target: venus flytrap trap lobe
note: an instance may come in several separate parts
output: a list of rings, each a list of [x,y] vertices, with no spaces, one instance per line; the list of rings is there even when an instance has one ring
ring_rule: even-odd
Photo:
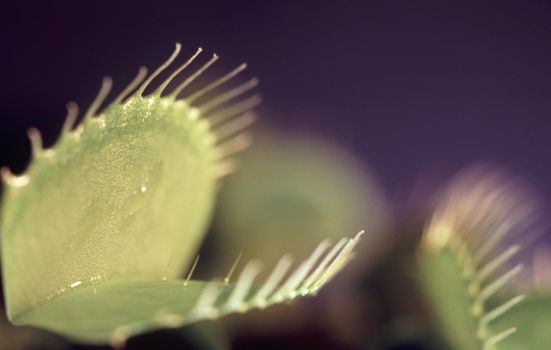
[[[533,226],[535,218],[532,212],[533,204],[518,196],[513,187],[494,173],[474,171],[454,185],[437,208],[435,213],[427,226],[419,252],[420,276],[430,301],[440,322],[442,330],[453,349],[470,350],[488,350],[511,349],[504,346],[510,339],[514,339],[518,324],[504,321],[508,320],[525,298],[525,295],[513,295],[504,301],[496,297],[497,293],[507,285],[521,272],[523,266],[520,262],[512,267],[507,267],[508,263],[517,255],[520,249],[520,245],[504,243],[514,234]]]
[[[179,43],[171,57],[147,78],[145,68],[140,68],[138,75],[107,107],[99,111],[111,88],[111,78],[105,78],[97,97],[85,114],[81,123],[73,130],[77,114],[76,104],[69,104],[67,117],[56,145],[49,149],[43,149],[39,131],[32,129],[29,133],[32,146],[32,161],[24,175],[14,175],[5,167],[1,172],[5,187],[1,216],[2,264],[8,318],[15,324],[42,327],[85,342],[122,344],[130,335],[162,327],[176,327],[200,320],[219,317],[232,312],[243,312],[256,307],[261,308],[296,297],[316,294],[351,258],[360,234],[351,239],[341,239],[331,250],[329,241],[322,242],[311,256],[290,273],[291,259],[285,255],[262,285],[252,286],[261,264],[254,260],[244,267],[236,282],[200,281],[191,279],[197,261],[196,254],[211,212],[218,179],[236,169],[232,156],[251,144],[245,128],[255,119],[248,111],[261,101],[257,95],[233,102],[258,84],[256,79],[220,92],[216,91],[244,69],[243,65],[184,98],[177,97],[219,58],[215,55],[170,92],[165,92],[170,82],[185,70],[201,53],[201,49],[178,68],[150,94],[144,95],[147,88],[178,56],[181,47]],[[188,271],[185,281],[178,278]]]

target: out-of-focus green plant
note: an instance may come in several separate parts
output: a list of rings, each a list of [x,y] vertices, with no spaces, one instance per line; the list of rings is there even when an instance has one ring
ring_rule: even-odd
[[[324,240],[294,272],[288,273],[291,265],[287,257],[282,258],[265,282],[255,287],[253,283],[261,264],[255,260],[246,265],[235,283],[224,281],[201,281],[191,279],[197,250],[209,220],[218,178],[234,169],[230,157],[248,144],[248,135],[242,131],[253,120],[250,114],[242,114],[259,102],[256,96],[228,106],[227,102],[256,86],[256,79],[217,94],[217,89],[244,69],[245,64],[182,99],[177,98],[197,77],[217,60],[216,55],[167,94],[167,86],[200,54],[201,48],[152,92],[144,94],[151,82],[175,60],[181,48],[178,43],[176,49],[169,59],[147,78],[145,69],[100,113],[100,108],[110,90],[111,80],[106,78],[97,97],[78,126],[73,129],[77,113],[75,105],[69,105],[67,119],[58,142],[51,148],[44,150],[38,130],[30,130],[33,159],[25,174],[14,175],[5,168],[1,170],[5,186],[1,219],[2,265],[8,318],[15,324],[37,326],[60,333],[78,341],[119,344],[134,334],[162,327],[177,327],[203,319],[216,318],[231,312],[243,312],[254,307],[261,308],[300,296],[314,294],[347,263],[358,238],[343,239],[335,246]]]
[[[295,256],[304,255],[319,239],[336,238],[336,232],[354,232],[362,228],[371,233],[369,237],[374,246],[379,238],[373,233],[381,231],[387,220],[388,213],[380,188],[369,172],[357,158],[336,143],[310,133],[293,132],[264,128],[255,133],[254,146],[243,152],[239,159],[240,171],[225,179],[217,204],[216,227],[212,254],[215,260],[226,264],[235,259],[234,252],[241,249],[245,258],[263,257],[263,261],[275,263],[283,251]]]
[[[527,298],[524,294],[512,293],[512,288],[507,288],[515,277],[519,275],[523,267],[522,262],[510,267],[520,249],[520,245],[507,243],[515,233],[530,226],[533,222],[533,203],[519,195],[516,188],[496,174],[477,170],[463,177],[451,187],[441,200],[428,224],[418,253],[420,278],[443,331],[453,349],[462,350],[545,349],[549,348],[551,305],[549,297],[532,295]]]

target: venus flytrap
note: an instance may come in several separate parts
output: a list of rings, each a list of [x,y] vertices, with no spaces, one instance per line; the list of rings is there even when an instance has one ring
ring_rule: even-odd
[[[219,91],[222,87],[244,69],[243,65],[200,89],[185,94],[193,82],[219,58],[215,55],[169,92],[167,88],[201,53],[201,49],[179,67],[151,93],[145,94],[146,89],[178,56],[181,47],[177,44],[174,54],[147,78],[145,68],[141,68],[135,79],[104,109],[99,110],[111,88],[111,78],[105,78],[97,97],[85,113],[81,123],[74,128],[77,112],[76,104],[69,104],[67,118],[58,141],[52,148],[43,149],[39,132],[33,129],[29,133],[32,146],[32,161],[24,174],[14,175],[4,167],[1,172],[5,188],[1,216],[2,267],[8,318],[15,324],[38,326],[84,342],[121,344],[131,335],[162,327],[177,327],[204,319],[216,318],[232,312],[242,312],[303,296],[316,294],[351,258],[360,235],[339,241],[335,246],[326,240],[302,263],[291,272],[291,258],[284,256],[263,283],[255,285],[255,278],[261,268],[260,263],[253,260],[244,267],[234,283],[230,281],[201,281],[192,279],[198,249],[211,213],[218,179],[236,169],[233,155],[250,145],[250,138],[245,129],[255,119],[247,111],[260,102],[257,95],[240,98],[259,83],[254,79],[235,87]]]
[[[519,348],[506,346],[511,342],[525,345],[521,348],[530,348],[514,334],[523,325],[515,320],[514,315],[525,308],[525,294],[516,294],[504,299],[498,296],[523,269],[522,263],[509,266],[520,250],[520,245],[505,242],[516,239],[513,235],[530,227],[534,223],[533,203],[515,193],[516,189],[494,173],[475,171],[455,184],[439,204],[427,227],[418,254],[420,279],[440,323],[442,332],[454,350],[497,350]]]

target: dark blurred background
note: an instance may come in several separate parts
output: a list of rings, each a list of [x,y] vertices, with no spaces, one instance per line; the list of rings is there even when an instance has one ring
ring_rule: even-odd
[[[390,203],[399,210],[405,199],[437,186],[460,168],[477,161],[489,161],[506,167],[525,178],[547,201],[551,196],[551,7],[549,0],[357,1],[208,1],[147,2],[129,1],[55,1],[50,2],[4,1],[0,6],[0,62],[2,69],[0,89],[0,163],[22,172],[31,152],[25,131],[32,126],[41,129],[47,146],[55,141],[65,116],[65,103],[73,99],[85,110],[97,93],[102,75],[110,74],[115,82],[114,91],[120,91],[144,63],[151,70],[167,57],[176,41],[182,42],[188,54],[198,46],[221,55],[219,67],[229,69],[244,61],[249,63],[249,74],[260,77],[264,103],[258,110],[261,120],[282,128],[316,131],[348,147],[370,166],[390,199]]]
[[[428,174],[438,180],[476,159],[494,161],[523,174],[549,198],[551,194],[551,8],[549,0],[502,1],[435,1],[239,1],[181,1],[149,2],[127,1],[54,1],[50,2],[4,1],[0,7],[2,83],[0,87],[0,163],[22,171],[28,158],[29,147],[25,133],[30,126],[39,127],[48,143],[56,138],[65,115],[65,103],[72,99],[85,109],[98,91],[102,75],[112,74],[117,92],[132,78],[141,64],[153,68],[166,58],[176,41],[181,41],[189,54],[199,45],[222,56],[219,66],[228,69],[243,61],[249,62],[249,74],[259,76],[265,101],[259,111],[261,116],[282,127],[319,130],[346,144],[369,162],[391,196],[401,196],[412,188],[420,175]]]

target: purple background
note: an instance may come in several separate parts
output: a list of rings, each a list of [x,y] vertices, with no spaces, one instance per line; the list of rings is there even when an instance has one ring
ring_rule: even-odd
[[[29,146],[24,132],[32,125],[42,130],[47,145],[55,140],[65,115],[64,107],[67,100],[75,100],[85,109],[94,97],[104,74],[112,74],[117,92],[130,80],[141,63],[153,68],[166,58],[176,41],[183,42],[186,54],[201,44],[208,52],[217,51],[222,57],[217,67],[229,69],[245,59],[250,65],[249,74],[259,76],[265,102],[258,112],[272,123],[286,127],[318,131],[349,146],[370,164],[393,200],[408,197],[420,176],[432,186],[474,160],[493,161],[523,175],[548,200],[551,196],[551,9],[549,0],[497,1],[382,1],[276,1],[272,2],[180,1],[141,5],[133,1],[56,2],[52,3],[6,2],[0,7],[2,83],[0,89],[0,163],[22,171],[28,158]]]
[[[108,1],[4,2],[0,5],[0,83],[0,165],[8,165],[18,171],[25,169],[30,149],[25,132],[31,125],[41,129],[47,146],[55,140],[65,117],[65,102],[75,100],[85,110],[97,93],[102,75],[111,74],[115,82],[114,92],[120,91],[134,75],[142,63],[153,69],[167,57],[176,41],[184,43],[184,53],[189,54],[198,46],[221,54],[219,68],[230,69],[245,60],[251,65],[248,74],[259,76],[265,101],[259,110],[261,118],[281,127],[316,131],[349,147],[371,166],[396,207],[417,191],[430,191],[458,170],[476,161],[491,161],[523,176],[548,203],[551,198],[551,9],[549,0],[509,0],[295,1],[180,1],[138,5],[139,1]]]

